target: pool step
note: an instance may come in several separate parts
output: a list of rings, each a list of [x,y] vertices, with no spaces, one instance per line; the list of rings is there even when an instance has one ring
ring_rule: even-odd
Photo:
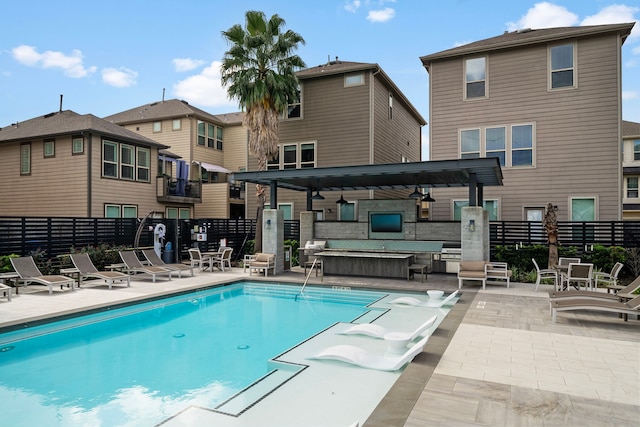
[[[234,416],[238,416],[255,404],[267,396],[302,370],[305,366],[297,365],[293,365],[285,363],[270,361],[268,365],[274,369],[269,373],[215,408],[217,411],[229,414]]]
[[[379,299],[379,294],[374,296],[364,295],[359,291],[358,295],[347,290],[337,289],[330,289],[306,288],[303,294],[300,293],[301,287],[284,286],[280,287],[252,285],[244,285],[244,295],[278,297],[296,299],[304,298],[308,300],[367,305],[372,303]]]

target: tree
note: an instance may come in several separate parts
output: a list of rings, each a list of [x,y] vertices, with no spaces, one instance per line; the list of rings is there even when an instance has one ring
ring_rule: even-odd
[[[293,53],[304,40],[299,34],[289,30],[282,32],[286,22],[275,13],[267,22],[264,12],[256,11],[247,11],[246,16],[245,28],[238,24],[221,33],[231,46],[224,55],[221,68],[221,78],[230,99],[237,99],[244,114],[243,125],[249,130],[248,143],[249,154],[257,158],[259,171],[266,170],[267,162],[278,154],[278,140],[279,117],[287,111],[288,104],[295,102],[299,96],[299,85],[295,70],[306,66],[300,57]],[[256,184],[257,220],[255,251],[260,251],[262,247],[261,225],[264,206],[266,199],[265,186]]]
[[[547,203],[542,225],[547,233],[549,246],[548,268],[554,268],[558,263],[558,225],[556,213],[556,210],[551,202]]]

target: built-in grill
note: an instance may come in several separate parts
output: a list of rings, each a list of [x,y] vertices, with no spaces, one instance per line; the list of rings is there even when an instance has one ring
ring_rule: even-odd
[[[445,273],[458,273],[458,266],[461,260],[461,255],[462,251],[460,245],[456,246],[452,243],[447,244],[445,243],[442,248],[440,257],[441,261],[445,263]]]

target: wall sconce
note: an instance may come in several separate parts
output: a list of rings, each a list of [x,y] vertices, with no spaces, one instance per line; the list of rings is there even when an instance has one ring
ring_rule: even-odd
[[[266,222],[266,228],[270,228],[271,224],[271,219],[267,219]]]
[[[468,225],[469,232],[475,232],[475,221],[474,219],[470,219],[469,222],[469,227]]]

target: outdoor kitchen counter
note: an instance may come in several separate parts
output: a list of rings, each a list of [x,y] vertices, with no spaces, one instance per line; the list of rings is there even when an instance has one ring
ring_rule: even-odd
[[[378,251],[376,252],[344,251],[324,251],[315,253],[315,256],[321,257],[323,264],[323,268],[324,274],[363,276],[395,278],[406,278],[409,265],[413,262],[414,254],[409,254]]]

